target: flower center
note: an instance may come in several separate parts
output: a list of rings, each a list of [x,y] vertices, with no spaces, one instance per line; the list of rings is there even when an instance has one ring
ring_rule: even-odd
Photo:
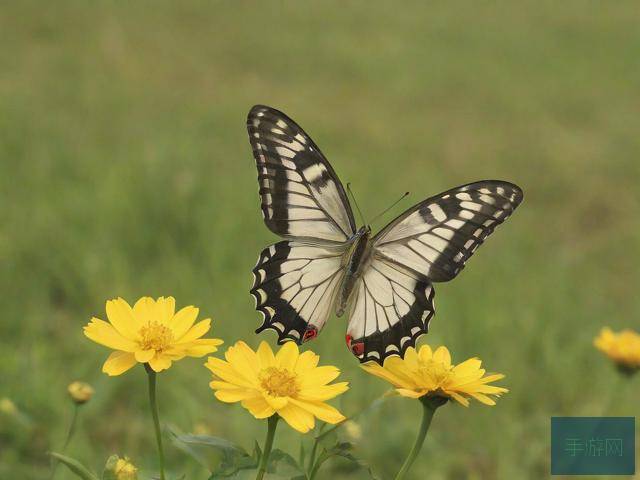
[[[267,391],[269,395],[280,397],[292,397],[298,394],[300,390],[296,380],[296,376],[289,371],[285,369],[274,367],[269,367],[259,372],[259,380],[262,388]]]
[[[140,347],[144,350],[149,350],[162,351],[168,348],[173,338],[173,333],[169,328],[155,321],[148,323],[138,331],[140,338],[138,342]]]
[[[435,388],[439,387],[445,383],[451,376],[453,367],[452,366],[448,367],[444,364],[440,362],[436,362],[432,360],[428,360],[430,361],[425,362],[420,366],[420,370],[423,375],[428,379],[433,382]]]

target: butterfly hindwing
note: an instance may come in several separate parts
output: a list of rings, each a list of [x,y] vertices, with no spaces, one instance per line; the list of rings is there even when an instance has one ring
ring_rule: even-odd
[[[355,232],[355,224],[350,206],[343,187],[329,163],[310,137],[291,119],[283,113],[270,107],[257,105],[252,108],[247,119],[247,128],[258,170],[262,211],[265,223],[270,230],[283,237],[296,239],[305,238],[328,242],[346,242]]]
[[[429,322],[435,311],[433,302],[434,290],[430,282],[415,273],[396,264],[374,258],[363,275],[356,291],[347,330],[347,345],[361,362],[372,361],[382,363],[386,357],[393,355],[403,356],[407,348],[414,346],[417,338],[428,331]]]
[[[483,242],[515,209],[524,198],[520,188],[508,182],[488,180],[473,183],[452,189],[423,201],[408,210],[392,222],[374,237],[375,255],[405,267],[433,282],[442,282],[452,280],[464,267],[466,262]]]
[[[338,246],[315,246],[293,241],[281,241],[263,250],[254,269],[254,282],[251,292],[256,301],[256,309],[264,315],[263,323],[255,333],[268,329],[276,330],[280,344],[289,339],[299,343],[313,338],[321,330],[332,311],[335,297],[342,275],[341,259],[344,249]]]

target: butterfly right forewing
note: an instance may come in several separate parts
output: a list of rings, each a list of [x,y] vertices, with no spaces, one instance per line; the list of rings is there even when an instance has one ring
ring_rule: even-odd
[[[485,180],[458,187],[429,198],[411,208],[379,232],[374,239],[375,255],[408,268],[432,282],[444,282],[453,279],[464,267],[466,262],[496,227],[507,219],[522,201],[523,193],[519,187],[509,182],[490,180]]]

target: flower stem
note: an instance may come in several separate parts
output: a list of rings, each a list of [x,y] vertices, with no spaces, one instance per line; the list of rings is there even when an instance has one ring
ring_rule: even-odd
[[[75,432],[77,421],[80,405],[74,402],[74,408],[70,425],[68,430],[67,435],[61,450],[60,449],[60,453],[64,454]],[[55,458],[49,478],[51,480],[54,478],[59,462],[59,461]]]
[[[395,478],[395,480],[399,480],[404,479],[412,466],[421,449],[430,426],[434,414],[437,408],[446,403],[447,399],[440,397],[422,397],[420,401],[423,407],[423,415],[419,431],[413,446],[402,467]]]
[[[275,414],[268,418],[268,429],[266,438],[256,478],[256,480],[262,480],[265,474],[268,464],[269,457],[271,452],[275,435],[276,428],[279,418],[278,414]]]
[[[159,457],[160,471],[160,480],[165,480],[164,465],[164,456],[161,432],[156,397],[156,372],[151,369],[148,364],[144,364],[148,375],[148,386],[150,406],[155,432]]]

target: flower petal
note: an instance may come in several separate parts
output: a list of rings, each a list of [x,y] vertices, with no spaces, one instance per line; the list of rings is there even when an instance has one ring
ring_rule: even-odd
[[[286,397],[278,397],[266,394],[265,393],[264,397],[268,404],[277,412],[288,404],[290,398]]]
[[[436,349],[433,355],[433,361],[442,363],[449,368],[451,365],[451,356],[449,350],[445,346],[441,346]]]
[[[426,363],[433,358],[433,354],[431,349],[429,345],[423,345],[420,349],[419,354],[420,360],[425,363]]]
[[[295,367],[299,356],[299,351],[298,347],[296,343],[292,341],[287,341],[279,350],[276,355],[276,362],[280,367],[285,368],[291,371],[295,371]]]
[[[200,338],[208,332],[210,328],[211,323],[211,319],[205,319],[192,326],[182,337],[176,337],[176,343],[185,343],[193,341]]]
[[[141,298],[134,304],[133,308],[133,312],[135,317],[141,326],[142,325],[147,324],[153,321],[157,321],[157,318],[155,318],[155,300],[152,298],[147,296]]]
[[[307,373],[311,371],[317,367],[319,360],[319,356],[311,351],[305,351],[299,355],[296,365],[295,369],[296,373],[302,375]]]
[[[397,388],[396,391],[399,394],[404,397],[415,399],[419,398],[423,396],[427,393],[427,390],[418,390],[420,391],[411,390],[403,388]]]
[[[201,357],[207,354],[217,352],[217,346],[221,345],[224,341],[217,339],[200,339],[185,345],[182,348],[183,353],[188,356],[195,357]]]
[[[231,403],[241,401],[256,396],[256,392],[245,388],[238,388],[235,386],[225,382],[215,381],[210,382],[210,387],[215,390],[215,395],[218,400],[228,403]]]
[[[405,387],[409,386],[409,382],[407,382],[387,369],[374,362],[370,362],[360,365],[366,372],[376,376],[385,380],[393,385],[397,387]]]
[[[169,357],[161,354],[155,354],[157,355],[148,362],[148,363],[152,370],[156,372],[160,372],[171,367],[172,361]]]
[[[297,400],[292,398],[290,401],[292,403],[321,420],[327,423],[334,424],[338,423],[346,419],[337,409],[323,402],[310,402]],[[311,428],[314,427],[312,423]]]
[[[136,361],[142,363],[146,363],[150,361],[155,355],[155,350],[150,349],[152,350],[136,350],[135,353],[135,357]]]
[[[285,407],[278,411],[278,414],[294,429],[302,433],[306,433],[314,427],[315,424],[314,415],[290,401]]]
[[[248,410],[256,419],[261,419],[269,417],[273,415],[275,411],[266,401],[263,396],[259,395],[254,397],[248,398],[242,401],[242,406]]]
[[[141,324],[136,318],[129,304],[122,298],[106,301],[106,312],[109,321],[122,336],[131,340],[135,340],[139,337],[138,332],[140,330]]]
[[[137,346],[134,342],[124,337],[110,324],[104,321],[94,317],[89,324],[84,327],[84,333],[88,338],[97,343],[116,350],[131,352],[135,350]]]
[[[188,306],[179,310],[167,324],[171,328],[176,339],[181,339],[193,325],[199,313],[199,309],[192,306]]]
[[[324,385],[332,381],[340,375],[340,371],[337,367],[331,366],[321,366],[315,368],[300,379],[300,385],[302,389],[309,387]]]
[[[264,369],[275,365],[275,356],[272,350],[266,341],[262,341],[259,346],[256,353],[260,364],[259,368]]]
[[[259,364],[257,355],[244,341],[238,341],[234,346],[230,347],[225,353],[225,357],[230,364],[239,372],[242,372],[243,376],[253,383],[257,383],[257,376],[259,369]]]
[[[349,389],[348,382],[340,382],[335,384],[305,388],[301,391],[297,398],[308,401],[323,401],[331,399],[343,393]]]
[[[207,363],[205,365],[215,376],[229,383],[248,388],[254,388],[256,383],[251,381],[244,375],[239,372],[229,363],[214,357],[208,357]]]
[[[105,373],[110,376],[116,376],[121,374],[132,368],[137,363],[134,354],[129,352],[116,351],[111,353],[103,365],[102,370]]]
[[[175,299],[170,296],[168,297],[159,297],[156,302],[156,309],[157,321],[162,324],[168,326],[170,322],[174,316],[175,310]]]

